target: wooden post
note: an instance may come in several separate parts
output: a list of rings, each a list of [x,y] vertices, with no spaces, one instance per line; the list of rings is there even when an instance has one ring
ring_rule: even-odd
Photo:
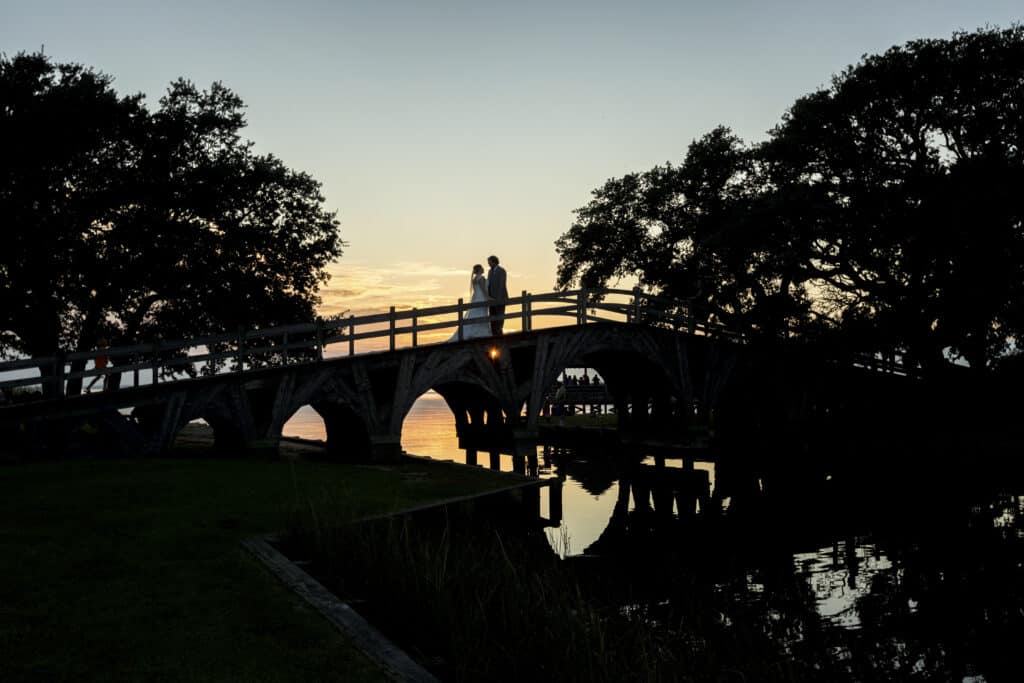
[[[463,322],[463,316],[464,302],[463,298],[459,298],[458,301],[457,313],[458,317],[457,328],[457,337],[458,341],[463,341],[464,337]]]
[[[521,296],[521,316],[522,320],[521,325],[521,331],[525,332],[528,331],[528,310],[527,291],[522,289]]]
[[[417,327],[418,323],[417,314],[417,309],[414,307],[412,310],[412,345],[415,349],[418,343],[418,334]]]
[[[350,356],[354,355],[355,351],[355,346],[354,333],[355,328],[354,315],[350,315],[349,320],[348,336],[349,338],[349,354]]]
[[[578,320],[577,325],[586,325],[586,319],[587,289],[581,289],[578,294],[577,311]]]
[[[389,309],[389,350],[394,351],[396,346],[395,333],[395,307],[391,306]]]
[[[53,379],[53,394],[55,398],[61,399],[65,397],[64,383],[65,371],[65,354],[60,351],[55,352]]]
[[[161,347],[159,340],[153,344],[152,349],[153,357],[151,362],[152,378],[152,384],[156,386],[159,382],[159,374],[160,364],[159,359],[160,345]]]
[[[532,294],[526,293],[527,298],[525,302],[525,320],[527,331],[532,331]]]
[[[133,370],[133,388],[137,388],[140,383],[140,378],[139,380],[140,373],[137,360],[134,364],[135,366]]]
[[[632,323],[639,323],[640,319],[640,297],[641,291],[639,287],[633,287],[632,318]]]
[[[548,520],[553,524],[560,524],[562,520],[562,479],[553,479],[549,485],[549,501]]]
[[[236,351],[236,372],[244,372],[244,332],[243,328],[239,328],[236,342],[237,346]]]
[[[317,361],[322,361],[324,356],[324,340],[323,319],[318,316],[315,320],[315,333],[316,337],[315,341],[317,354]]]
[[[287,330],[283,334],[283,360],[285,365],[287,365],[289,356],[288,349],[288,344],[289,340]]]

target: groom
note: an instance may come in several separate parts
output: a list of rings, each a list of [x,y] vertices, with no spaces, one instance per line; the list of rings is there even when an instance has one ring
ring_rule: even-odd
[[[490,316],[504,316],[505,310],[505,303],[508,299],[507,282],[507,275],[505,269],[501,267],[497,256],[492,255],[487,258],[490,269],[487,278],[488,295],[491,301]],[[492,335],[501,336],[503,332],[504,319],[491,320]]]

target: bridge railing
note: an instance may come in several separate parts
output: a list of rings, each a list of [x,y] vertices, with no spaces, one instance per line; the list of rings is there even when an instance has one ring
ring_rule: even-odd
[[[165,340],[0,362],[0,405],[9,400],[23,401],[66,397],[69,385],[100,382],[100,389],[132,388],[172,381],[184,381],[228,372],[239,373],[274,366],[321,361],[325,358],[364,352],[384,351],[463,339],[469,310],[491,307],[488,302],[474,303],[459,299],[456,304],[422,309],[395,309],[367,315],[317,319],[311,322],[213,334],[190,339]],[[504,320],[509,332],[530,332],[535,328],[603,322],[619,322],[672,328],[693,334],[737,338],[723,328],[698,323],[690,313],[690,303],[653,296],[637,288],[558,291],[538,294],[526,292],[505,302],[505,313],[472,319],[474,323]]]

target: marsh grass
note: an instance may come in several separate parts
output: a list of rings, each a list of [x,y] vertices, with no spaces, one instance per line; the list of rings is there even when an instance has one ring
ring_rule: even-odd
[[[717,680],[722,661],[708,657],[706,633],[700,636],[694,627],[708,628],[704,620],[673,617],[669,626],[650,604],[633,600],[631,609],[622,609],[619,600],[630,590],[605,584],[612,580],[583,563],[564,562],[551,550],[541,529],[514,521],[480,522],[494,517],[476,508],[470,516],[446,506],[413,515],[402,515],[360,524],[335,524],[318,514],[292,526],[284,543],[287,553],[309,555],[315,573],[413,656],[447,681],[650,681]]]
[[[764,528],[750,531],[733,549],[713,539],[694,545],[659,537],[646,551],[638,548],[619,558],[559,557],[539,527],[480,504],[467,511],[451,505],[362,523],[344,523],[323,512],[293,519],[284,543],[286,554],[311,560],[311,571],[422,664],[447,681],[766,681],[900,681],[941,680],[950,670],[944,656],[932,657],[922,669],[919,660],[935,649],[928,643],[877,624],[864,634],[832,628],[816,613],[814,595],[786,557],[751,576],[740,555],[769,540]],[[567,551],[571,540],[564,535],[555,539]]]

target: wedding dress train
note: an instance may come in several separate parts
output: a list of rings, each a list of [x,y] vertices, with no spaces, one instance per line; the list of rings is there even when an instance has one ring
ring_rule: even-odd
[[[488,319],[490,309],[486,306],[481,306],[470,309],[466,312],[463,319],[463,339],[471,339],[491,336],[491,329]],[[482,276],[474,284],[472,297],[470,303],[480,303],[488,301],[488,297],[486,293],[486,280]],[[458,333],[457,329],[447,341],[458,341]]]

